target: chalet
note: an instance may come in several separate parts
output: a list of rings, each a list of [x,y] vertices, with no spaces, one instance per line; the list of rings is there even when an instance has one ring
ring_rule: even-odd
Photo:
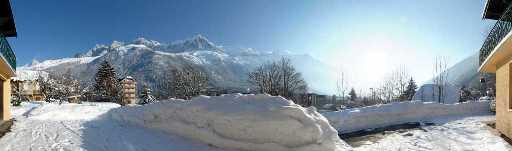
[[[511,5],[512,0],[487,0],[483,14],[483,18],[486,19],[496,20],[496,23],[490,31],[480,50],[480,55],[479,59],[480,63],[479,72],[484,73],[495,73],[496,87],[495,91],[496,99],[496,126],[497,130],[506,136],[512,139],[512,58],[512,14]]]
[[[11,80],[11,90],[12,90],[11,94],[14,95],[18,95],[19,99],[27,101],[42,101],[44,98],[40,90],[39,84],[38,84],[37,80],[33,80],[21,79],[14,78],[12,79]]]
[[[136,94],[136,82],[134,78],[130,76],[123,77],[125,78],[120,79],[121,89],[121,94],[122,92],[121,99],[121,105],[135,104],[137,99]]]
[[[16,64],[16,57],[8,42],[6,38],[9,37],[16,37],[17,35],[13,16],[9,0],[0,0],[0,61],[0,97],[1,101],[0,106],[0,116],[1,120],[7,120],[11,118],[10,107],[11,94],[11,90],[10,79],[15,76]]]

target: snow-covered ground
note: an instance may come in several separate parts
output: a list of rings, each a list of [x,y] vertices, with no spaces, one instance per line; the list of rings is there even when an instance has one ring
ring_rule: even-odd
[[[361,146],[353,146],[354,150],[369,151],[392,151],[407,150],[428,151],[432,150],[439,151],[464,151],[468,150],[477,151],[501,151],[512,150],[511,146],[499,136],[497,132],[485,124],[485,122],[494,121],[495,116],[489,112],[489,101],[480,101],[450,104],[443,104],[428,102],[414,101],[416,102],[402,102],[343,110],[344,111],[322,113],[338,131],[345,133],[361,130],[378,128],[410,122],[418,122],[435,123],[435,125],[427,126],[422,126],[414,129],[394,131],[387,131],[383,133],[378,133],[373,136],[364,136],[360,138],[350,138],[356,140],[358,145],[365,144]]]
[[[103,151],[132,151],[147,150],[156,151],[160,150],[215,151],[227,151],[222,149],[217,148],[201,143],[176,136],[114,120],[105,115],[109,110],[120,107],[116,104],[108,103],[62,104],[64,105],[41,103],[24,103],[19,107],[13,107],[13,116],[16,120],[10,132],[0,139],[0,150],[5,151],[53,150],[71,150],[75,151],[80,150]]]
[[[494,120],[494,116],[490,115],[485,116],[461,117],[442,118],[431,121],[438,124],[431,126],[424,126],[423,129],[416,129],[400,133],[401,132],[394,132],[388,133],[381,139],[375,143],[369,142],[365,145],[353,148],[357,151],[398,151],[400,150],[431,151],[503,151],[512,150],[512,146],[506,142],[488,126],[484,122]]]
[[[21,107],[12,107],[13,116],[16,120],[10,132],[0,139],[0,150],[13,150],[17,151],[34,150],[87,150],[102,151],[119,150],[125,151],[146,150],[226,151],[230,150],[277,151],[332,151],[353,150],[337,137],[337,131],[328,123],[326,118],[311,108],[303,108],[283,98],[264,95],[248,95],[234,94],[217,97],[198,97],[188,101],[172,99],[144,106],[121,107],[113,103],[55,104],[41,102],[23,103]],[[418,115],[428,109],[432,112],[446,112],[428,116],[408,117],[406,121],[419,120],[433,122],[437,125],[425,126],[420,129],[412,129],[404,131],[386,132],[382,139],[369,141],[360,146],[355,146],[354,150],[386,151],[405,150],[474,150],[491,151],[512,150],[512,147],[483,122],[494,120],[494,115],[484,114],[483,102],[475,102],[443,106],[413,102],[378,106],[349,110],[350,112],[323,113],[329,116],[344,114],[342,118],[351,117],[370,126],[378,126],[368,122],[375,113],[384,114],[381,118],[388,116],[399,116],[398,111],[406,111],[411,114]],[[343,126],[353,128],[354,121],[343,124],[335,123],[338,129]]]
[[[107,151],[114,150],[125,151],[146,150],[221,151],[234,150],[257,151],[339,151],[348,150],[352,148],[340,139],[337,132],[320,113],[313,108],[303,108],[284,98],[265,95],[252,95],[232,94],[223,96],[211,97],[202,96],[187,100],[172,99],[144,106],[135,106],[121,107],[117,104],[111,103],[58,104],[41,102],[31,103],[23,102],[20,107],[13,107],[13,116],[16,120],[10,132],[0,139],[0,150],[15,150],[19,151],[32,150],[80,150]]]
[[[405,123],[410,122],[417,122],[451,116],[459,116],[482,115],[490,114],[489,101],[479,101],[450,104],[441,104],[433,102],[411,101],[413,102],[398,102],[387,104],[356,108],[333,112],[324,112],[322,113],[329,121],[331,125],[341,132],[344,133],[372,128],[376,128]]]

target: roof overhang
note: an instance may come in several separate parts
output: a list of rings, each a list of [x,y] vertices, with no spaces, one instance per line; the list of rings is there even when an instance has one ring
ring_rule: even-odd
[[[7,37],[13,37],[17,36],[17,34],[14,19],[12,12],[11,6],[9,0],[0,0],[0,33]]]
[[[487,0],[485,6],[484,13],[483,11],[482,17],[485,19],[491,19],[498,20],[506,10],[512,0]]]
[[[479,68],[479,72],[488,73],[495,73],[498,67],[508,62],[512,59],[512,32],[509,32],[498,44],[492,51]]]

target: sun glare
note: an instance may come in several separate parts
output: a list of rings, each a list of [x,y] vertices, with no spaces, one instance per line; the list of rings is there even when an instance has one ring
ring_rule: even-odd
[[[372,51],[369,51],[364,54],[363,59],[364,60],[362,68],[363,72],[373,81],[375,80],[379,80],[383,78],[388,70],[389,66],[388,65],[387,55],[384,50],[376,50]]]

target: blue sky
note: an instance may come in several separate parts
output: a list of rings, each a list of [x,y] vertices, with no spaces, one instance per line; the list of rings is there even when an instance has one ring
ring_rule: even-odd
[[[247,47],[264,50],[287,50],[299,53],[306,53],[352,75],[354,81],[362,81],[354,77],[364,77],[369,82],[380,80],[391,69],[405,64],[410,71],[420,81],[427,79],[432,75],[432,63],[435,56],[447,56],[451,64],[477,52],[493,22],[481,19],[481,15],[485,1],[449,0],[392,0],[388,1],[370,0],[325,0],[321,1],[273,0],[260,0],[256,1],[242,0],[185,0],[181,1],[167,0],[89,0],[85,1],[73,0],[58,0],[36,1],[12,0],[12,4],[19,37],[9,39],[16,52],[20,65],[30,63],[32,59],[42,60],[56,58],[69,57],[78,52],[83,52],[97,44],[108,44],[115,40],[130,41],[138,37],[144,37],[162,42],[170,42],[191,37],[196,34],[204,35],[217,44],[226,46]],[[379,71],[369,74],[377,66]],[[371,86],[363,83],[359,85]]]

